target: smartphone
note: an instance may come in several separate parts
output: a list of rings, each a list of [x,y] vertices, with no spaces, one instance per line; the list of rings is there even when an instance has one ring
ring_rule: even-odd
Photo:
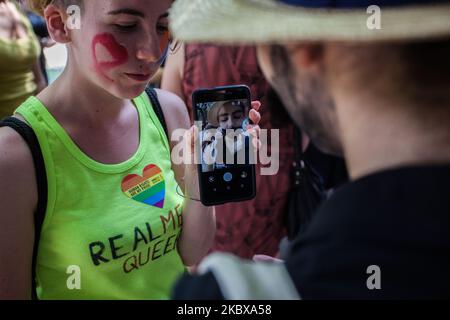
[[[200,192],[201,201],[205,206],[209,206],[252,199],[256,194],[256,179],[255,174],[256,154],[251,137],[247,131],[247,126],[252,123],[248,116],[251,108],[251,94],[249,88],[244,85],[237,85],[195,90],[192,96],[193,102],[193,118],[199,130],[199,138],[196,143]]]

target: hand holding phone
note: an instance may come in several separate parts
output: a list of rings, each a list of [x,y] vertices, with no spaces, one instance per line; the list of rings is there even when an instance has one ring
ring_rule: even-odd
[[[200,192],[200,199],[204,205],[214,205],[238,201],[248,200],[254,198],[256,194],[256,179],[255,174],[256,154],[252,134],[247,130],[251,124],[257,125],[260,118],[259,113],[252,109],[250,90],[245,86],[230,86],[198,90],[193,93],[194,118],[199,130],[199,139],[196,147],[200,155],[200,162],[198,169]],[[252,117],[256,123],[251,121]],[[259,108],[259,103],[255,104]]]

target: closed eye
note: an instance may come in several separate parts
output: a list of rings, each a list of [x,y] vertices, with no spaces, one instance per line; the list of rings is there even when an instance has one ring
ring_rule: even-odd
[[[241,119],[243,115],[244,114],[240,111],[236,112],[233,113],[233,118],[236,119]]]
[[[130,31],[136,28],[137,26],[137,24],[115,24],[114,26],[120,31]]]

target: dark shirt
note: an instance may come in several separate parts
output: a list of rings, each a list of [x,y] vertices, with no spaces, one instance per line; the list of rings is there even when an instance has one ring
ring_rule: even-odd
[[[49,35],[45,19],[31,11],[27,11],[26,13],[33,27],[33,29],[36,35],[40,38],[50,37],[49,36]]]
[[[448,185],[450,181],[450,166],[438,167],[415,167],[384,171],[365,177],[341,187],[319,209],[305,233],[301,237],[293,250],[293,254],[286,262],[287,268],[299,292],[303,299],[418,299],[450,298],[450,199]],[[200,277],[185,276],[177,285],[174,292],[174,299],[223,299],[213,274]],[[367,268],[373,265],[379,266],[381,289],[368,290],[367,281],[372,274],[367,274]]]
[[[348,175],[346,166],[345,162],[343,158],[327,154],[320,151],[313,143],[309,143],[308,147],[304,153],[304,158],[320,176],[323,183],[323,188],[326,190],[335,189],[341,185],[348,181]]]

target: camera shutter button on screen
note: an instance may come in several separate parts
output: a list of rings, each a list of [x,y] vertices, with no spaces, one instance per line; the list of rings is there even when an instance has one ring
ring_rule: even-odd
[[[231,181],[233,177],[231,173],[229,172],[228,172],[224,174],[223,178],[225,182],[229,182]]]

